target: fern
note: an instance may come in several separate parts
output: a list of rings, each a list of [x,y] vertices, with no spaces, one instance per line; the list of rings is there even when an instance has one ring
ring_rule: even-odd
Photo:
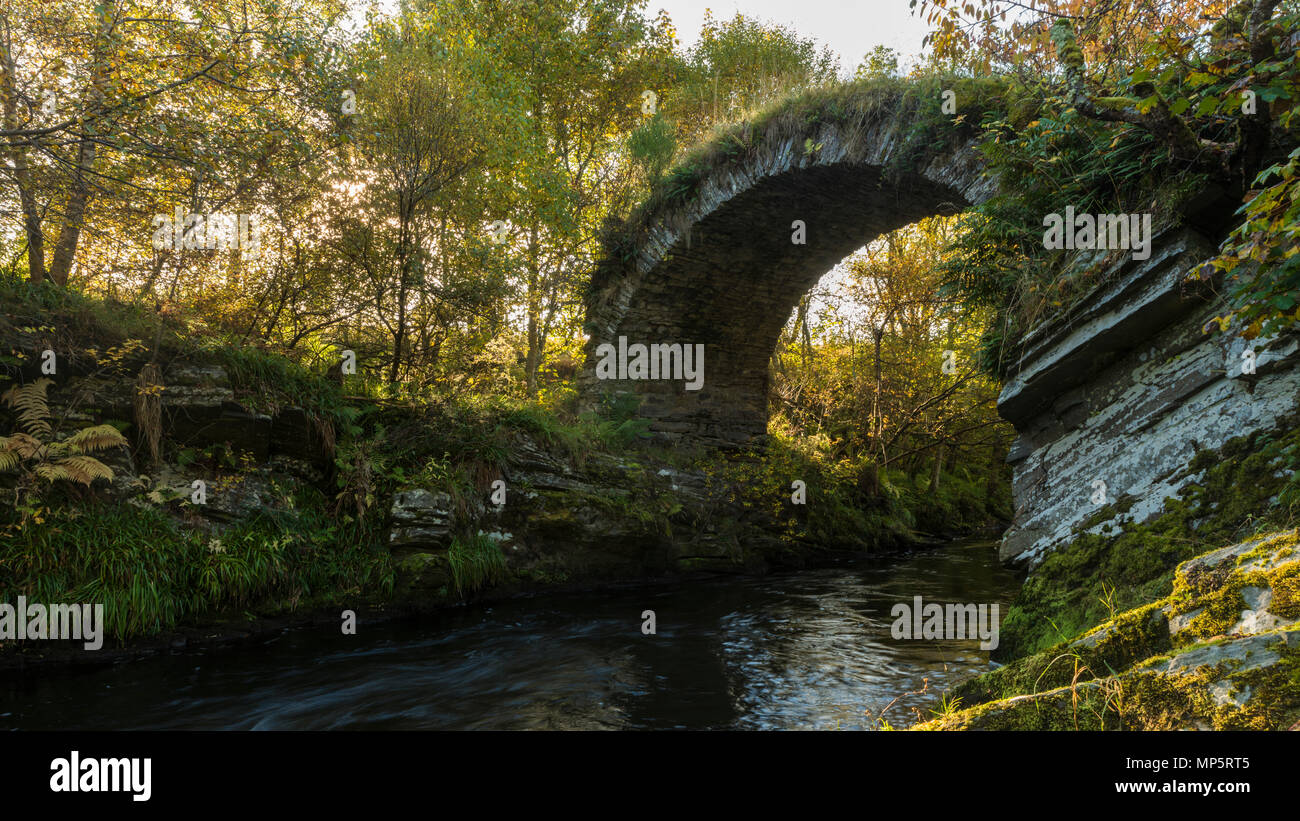
[[[70,480],[72,477],[68,470],[60,464],[54,463],[42,463],[35,466],[34,473],[41,478],[46,480],[52,483],[59,480]]]
[[[61,471],[64,475],[60,477],[89,486],[95,480],[101,478],[112,481],[114,475],[112,469],[93,457],[81,455],[73,455],[62,458],[53,463],[53,467]]]
[[[34,459],[43,460],[48,455],[48,447],[39,440],[28,434],[17,432],[8,437],[0,437],[0,452],[6,452],[16,456],[19,461]]]
[[[63,443],[78,453],[85,454],[120,446],[126,445],[128,440],[115,428],[109,425],[101,425],[83,429],[74,434]]]
[[[0,399],[17,412],[20,425],[26,430],[0,438],[0,472],[22,471],[25,463],[32,462],[29,473],[48,482],[69,481],[89,486],[97,479],[113,480],[113,470],[89,454],[128,444],[126,438],[112,426],[100,425],[82,429],[60,442],[50,441],[53,434],[46,392],[52,381],[44,377],[28,385],[11,388]]]
[[[46,390],[53,381],[45,376],[28,385],[14,386],[0,398],[18,413],[19,422],[28,433],[34,436],[49,436],[53,432],[48,420],[50,414]]]

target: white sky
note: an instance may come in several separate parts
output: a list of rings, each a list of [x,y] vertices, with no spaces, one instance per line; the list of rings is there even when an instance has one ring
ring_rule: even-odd
[[[908,6],[909,0],[648,0],[646,15],[653,18],[660,9],[666,10],[674,22],[681,45],[686,48],[696,42],[706,9],[710,8],[716,21],[730,19],[738,12],[755,19],[787,25],[801,35],[828,46],[840,56],[841,70],[851,74],[866,53],[878,44],[890,47],[900,54],[900,68],[905,72],[918,57],[926,28],[922,20],[913,14]],[[355,20],[360,21],[371,0],[351,0]],[[398,8],[400,0],[376,0],[382,9],[391,12]]]
[[[676,27],[681,44],[687,48],[697,40],[705,9],[711,9],[715,20],[731,19],[737,12],[756,19],[788,25],[799,34],[829,46],[841,56],[841,70],[851,73],[867,52],[878,44],[894,48],[901,56],[901,68],[905,71],[919,55],[926,28],[922,19],[913,15],[908,6],[909,0],[650,0],[646,8],[651,17],[661,8],[667,10]]]

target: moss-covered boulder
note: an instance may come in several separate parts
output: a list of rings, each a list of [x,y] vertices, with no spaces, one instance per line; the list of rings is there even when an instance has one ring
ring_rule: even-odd
[[[956,686],[944,702],[960,708],[921,727],[930,729],[1288,729],[1300,718],[1300,555],[1295,550],[1300,532],[1294,529],[1268,533],[1194,557],[1177,567],[1170,596],[1125,612],[1082,634]]]
[[[1232,440],[1220,449],[1203,451],[1181,471],[1191,477],[1176,497],[1167,498],[1160,513],[1147,520],[1101,525],[1098,532],[1090,532],[1096,522],[1125,519],[1126,502],[1107,506],[1080,528],[1071,541],[1053,550],[1030,574],[1002,623],[1000,644],[994,654],[995,661],[1007,662],[1046,650],[1109,620],[1117,613],[1163,599],[1173,592],[1175,570],[1181,563],[1223,546],[1241,544],[1255,531],[1271,525],[1283,530],[1294,525],[1289,511],[1300,499],[1300,475],[1296,471],[1300,442],[1299,416],[1278,430],[1257,432]]]
[[[1169,657],[1158,657],[1116,675],[1072,683],[1037,692],[1008,697],[945,715],[915,728],[947,730],[1130,730],[1233,729],[1272,730],[1292,728],[1300,718],[1300,630],[1278,630],[1249,636],[1220,638]]]

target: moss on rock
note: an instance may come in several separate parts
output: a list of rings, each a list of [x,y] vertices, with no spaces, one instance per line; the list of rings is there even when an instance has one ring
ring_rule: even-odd
[[[1211,549],[1238,541],[1267,526],[1290,526],[1293,514],[1278,500],[1295,491],[1298,478],[1290,459],[1300,443],[1300,417],[1292,417],[1273,432],[1258,432],[1231,440],[1218,450],[1200,452],[1183,474],[1194,479],[1174,498],[1166,499],[1162,513],[1146,523],[1127,523],[1116,533],[1100,534],[1077,531],[1074,540],[1052,551],[1032,573],[1003,621],[1000,644],[994,657],[1001,662],[1026,657],[1067,640],[1111,618],[1114,613],[1160,600],[1172,593],[1176,566]],[[1289,601],[1295,601],[1292,588],[1282,584]]]
[[[956,686],[948,695],[969,706],[967,710],[927,723],[927,729],[1274,729],[1290,727],[1300,716],[1300,630],[1295,630],[1296,592],[1300,578],[1300,559],[1294,550],[1300,531],[1294,529],[1261,535],[1252,540],[1210,551],[1181,564],[1174,575],[1173,590],[1168,597],[1124,612],[1070,641],[1062,642]]]
[[[1271,730],[1291,728],[1300,717],[1300,631],[1277,631],[1243,638],[1222,638],[1169,658],[1159,657],[1125,672],[989,702],[940,717],[915,727],[924,730],[1172,730],[1184,729]]]

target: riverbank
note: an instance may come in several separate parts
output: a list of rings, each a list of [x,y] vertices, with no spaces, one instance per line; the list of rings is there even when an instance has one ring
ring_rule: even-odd
[[[1011,517],[1007,486],[960,469],[875,472],[869,459],[831,461],[807,441],[772,437],[747,449],[657,448],[629,415],[578,416],[563,407],[511,400],[397,402],[345,395],[341,385],[272,352],[159,335],[154,352],[92,314],[0,321],[0,342],[19,353],[0,368],[22,390],[0,409],[0,430],[27,426],[49,454],[71,442],[96,442],[75,463],[93,468],[83,483],[35,460],[22,461],[0,477],[0,490],[16,502],[0,512],[0,591],[6,601],[104,604],[109,644],[148,651],[250,640],[305,621],[336,620],[343,609],[412,614],[483,598],[711,573],[755,573],[809,566],[850,554],[886,552],[952,534],[975,532]],[[57,379],[42,377],[40,352],[49,345],[60,351]],[[0,648],[0,664],[17,667],[12,646]]]
[[[1263,430],[1230,440],[1222,449],[1202,451],[1184,470],[1191,479],[1177,497],[1165,500],[1158,515],[1143,519],[1129,504],[1106,505],[1031,572],[1002,623],[1002,643],[993,657],[1006,665],[955,687],[947,696],[958,709],[924,726],[928,729],[1230,729],[1283,730],[1300,728],[1300,523],[1297,519],[1300,491],[1296,468],[1300,431],[1293,416],[1278,430]]]
[[[611,592],[660,588],[735,575],[759,576],[784,570],[829,568],[865,559],[899,558],[940,548],[952,539],[919,535],[914,541],[874,553],[826,554],[797,566],[769,568],[765,574],[701,570],[654,577],[610,579],[600,583],[553,582],[506,586],[481,590],[469,600],[448,603],[414,597],[386,600],[368,599],[292,612],[260,614],[252,618],[235,612],[198,619],[165,632],[108,643],[94,652],[86,651],[78,641],[0,642],[0,672],[28,672],[44,674],[60,668],[84,668],[138,660],[149,656],[263,643],[287,631],[306,629],[342,632],[343,611],[352,611],[356,624],[370,626],[418,619],[469,603],[476,606],[555,595],[607,594]],[[968,540],[995,539],[1004,526],[995,524],[963,535]]]

